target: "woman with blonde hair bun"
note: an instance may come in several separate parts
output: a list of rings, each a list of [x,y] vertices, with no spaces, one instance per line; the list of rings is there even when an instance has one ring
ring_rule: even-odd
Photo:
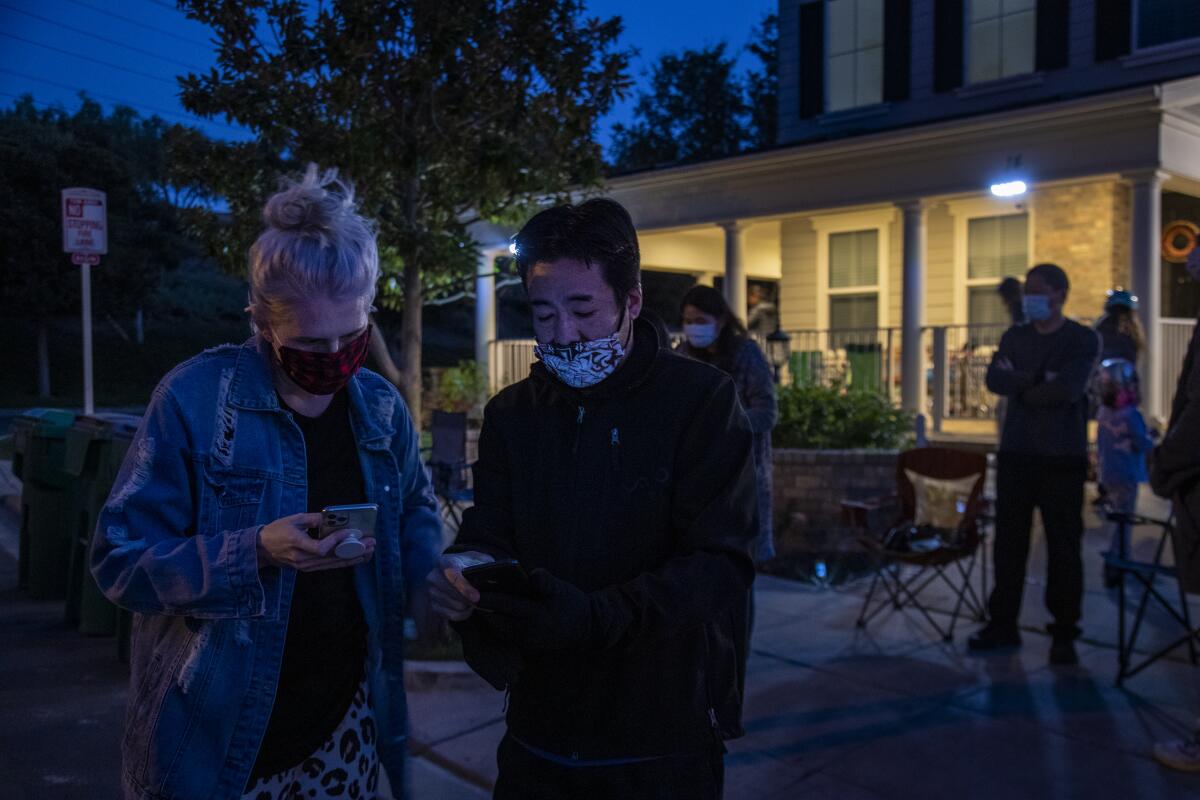
[[[122,745],[124,798],[374,798],[379,792],[381,765],[396,797],[404,796],[407,737],[402,655],[406,612],[427,632],[433,629],[423,584],[441,549],[441,533],[436,504],[419,457],[418,432],[396,388],[364,367],[370,333],[369,313],[380,271],[372,225],[357,212],[349,186],[311,164],[304,176],[267,200],[263,231],[249,252],[250,315],[254,334],[247,342],[208,350],[176,367],[158,384],[100,519],[90,558],[96,582],[115,604],[134,612],[130,696]]]

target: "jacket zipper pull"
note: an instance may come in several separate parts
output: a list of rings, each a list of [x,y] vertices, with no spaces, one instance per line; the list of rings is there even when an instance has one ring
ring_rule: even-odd
[[[619,429],[614,427],[611,432],[611,444],[615,447],[620,445],[619,433]]]
[[[711,725],[713,728],[715,730],[719,728],[719,724],[714,709],[710,707],[708,710],[708,714]]]
[[[579,406],[578,411],[577,422],[578,426],[583,424],[585,413],[585,407]]]

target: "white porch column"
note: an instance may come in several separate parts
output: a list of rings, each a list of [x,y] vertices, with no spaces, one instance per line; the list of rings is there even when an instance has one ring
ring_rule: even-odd
[[[496,295],[496,288],[494,260],[503,251],[494,249],[481,250],[476,272],[475,289],[476,302],[475,309],[475,360],[483,369],[488,370],[488,357],[489,343],[497,338]]]
[[[736,221],[720,223],[725,232],[725,264],[724,291],[725,297],[733,313],[745,323],[747,316],[747,299],[745,234],[746,224]]]
[[[926,281],[926,248],[925,203],[921,199],[898,203],[903,215],[903,248],[901,346],[901,404],[906,411],[919,412],[923,410],[923,361],[922,330],[924,323],[924,300]]]
[[[1125,176],[1132,188],[1130,289],[1139,299],[1139,317],[1145,332],[1145,346],[1139,369],[1144,407],[1153,415],[1165,420],[1168,410],[1162,407],[1163,367],[1159,345],[1161,312],[1161,198],[1162,184],[1167,175],[1161,171],[1154,170]]]

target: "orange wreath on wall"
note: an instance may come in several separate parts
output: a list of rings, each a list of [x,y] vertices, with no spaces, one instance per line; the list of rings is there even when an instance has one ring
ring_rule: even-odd
[[[1165,228],[1162,235],[1161,250],[1164,259],[1172,263],[1184,263],[1189,253],[1197,247],[1200,227],[1192,222],[1183,220],[1172,223]]]

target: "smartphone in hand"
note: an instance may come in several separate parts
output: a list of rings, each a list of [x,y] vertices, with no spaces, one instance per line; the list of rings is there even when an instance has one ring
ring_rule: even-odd
[[[349,536],[335,547],[334,552],[340,558],[355,558],[363,554],[366,549],[363,539],[374,538],[378,504],[331,505],[321,510],[322,518],[317,538],[322,539],[339,530],[351,529],[359,532],[360,536]]]
[[[470,566],[462,570],[463,576],[477,591],[509,594],[521,597],[533,597],[535,593],[526,573],[516,560],[504,560]]]

